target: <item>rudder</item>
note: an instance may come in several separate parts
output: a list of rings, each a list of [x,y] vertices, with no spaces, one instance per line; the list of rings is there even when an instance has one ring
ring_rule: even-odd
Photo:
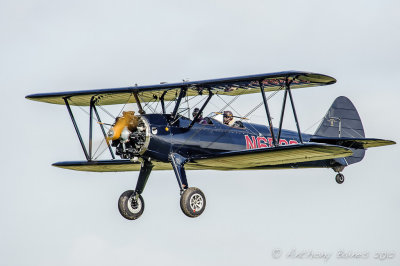
[[[365,134],[361,120],[359,115],[354,105],[346,96],[337,97],[324,117],[320,125],[314,134],[315,137],[347,138],[365,138]],[[352,164],[360,161],[364,158],[365,150],[363,149],[352,149],[354,154],[352,156],[344,158],[345,162],[337,158],[336,161],[342,164]]]
[[[362,123],[359,115],[354,105],[346,96],[337,97],[324,117],[319,127],[314,134],[315,136],[328,137],[339,137],[364,138],[365,135]],[[340,127],[341,129],[339,133]]]

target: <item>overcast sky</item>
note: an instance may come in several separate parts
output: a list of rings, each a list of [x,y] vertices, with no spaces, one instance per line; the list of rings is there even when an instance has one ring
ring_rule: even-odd
[[[199,218],[191,219],[183,215],[179,206],[179,191],[173,171],[152,172],[143,196],[147,207],[138,221],[128,221],[121,217],[117,208],[117,201],[121,193],[135,186],[138,173],[85,173],[54,168],[50,164],[57,161],[85,159],[65,107],[28,101],[23,96],[32,93],[101,88],[180,81],[184,79],[195,80],[290,70],[312,71],[333,76],[339,81],[331,86],[301,89],[293,92],[301,126],[305,130],[321,119],[335,98],[343,94],[350,98],[360,113],[367,136],[399,141],[400,126],[398,121],[400,41],[399,1],[228,1],[20,1],[0,0],[0,70],[2,131],[0,205],[0,265],[198,265],[400,265],[400,202],[398,165],[400,145],[369,149],[363,161],[344,170],[346,182],[339,186],[334,180],[335,173],[330,169],[262,171],[188,171],[189,185],[199,187],[207,196],[207,208]],[[261,100],[258,94],[242,97],[236,106],[245,113]],[[328,259],[292,258],[303,251],[327,254]],[[342,252],[368,254],[369,258],[336,258]],[[87,115],[76,108],[77,119],[82,127],[87,126]],[[373,258],[377,254],[395,254],[393,258],[383,261]],[[262,124],[263,109],[259,109],[254,119]],[[292,117],[288,115],[287,128],[295,129]],[[274,105],[273,115],[279,113],[278,100]]]

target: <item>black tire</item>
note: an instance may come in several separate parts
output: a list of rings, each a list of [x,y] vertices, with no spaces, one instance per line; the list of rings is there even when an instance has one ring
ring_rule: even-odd
[[[129,220],[135,220],[139,218],[143,213],[144,209],[145,206],[144,201],[141,195],[140,194],[136,204],[133,200],[133,195],[134,191],[132,190],[128,190],[121,194],[121,195],[118,201],[118,208],[121,215],[125,218]]]
[[[204,194],[200,189],[193,187],[189,187],[191,188],[186,189],[181,196],[180,202],[180,206],[182,210],[185,215],[192,218],[197,217],[203,213],[205,209],[206,205],[206,199]]]
[[[340,173],[338,173],[335,178],[335,179],[338,184],[342,184],[343,183],[345,179],[344,180],[344,175]]]

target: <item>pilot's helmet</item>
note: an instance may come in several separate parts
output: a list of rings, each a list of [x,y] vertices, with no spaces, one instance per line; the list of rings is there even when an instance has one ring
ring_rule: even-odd
[[[196,107],[196,109],[195,107],[192,113],[193,117],[197,117],[195,116],[199,113],[200,109]],[[202,114],[201,112],[199,117],[203,116],[202,115]]]
[[[223,116],[223,120],[224,124],[228,124],[229,122],[233,120],[233,113],[230,111],[224,111]]]

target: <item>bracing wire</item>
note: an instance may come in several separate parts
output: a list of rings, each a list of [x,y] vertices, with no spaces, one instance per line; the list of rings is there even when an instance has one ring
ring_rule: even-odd
[[[231,105],[232,102],[238,98],[236,97],[228,103],[225,101],[218,95],[220,99],[236,113],[241,117],[240,121],[241,121],[246,118],[252,113],[258,109],[263,103],[263,102],[254,108],[248,113],[243,117],[239,112],[234,109]],[[267,100],[271,99],[274,96],[282,89],[282,87],[278,90],[274,91],[274,93],[273,93],[267,97]],[[250,122],[249,124],[253,130],[255,130],[257,133],[257,135],[262,135]],[[242,94],[240,94],[236,96],[240,96]],[[254,135],[254,132],[253,133]]]
[[[155,110],[156,111],[160,102],[160,100],[158,100],[156,105]]]
[[[98,146],[93,155],[93,157],[95,157],[97,153],[101,146],[102,146],[103,142],[105,142],[105,141],[104,137],[103,139],[99,145]],[[106,144],[107,148],[108,148],[108,147]],[[97,156],[96,159],[98,158]]]
[[[324,117],[320,119],[313,124],[305,130],[302,132],[306,133],[316,125],[320,123],[324,120]]]
[[[100,105],[98,105],[99,108],[112,118],[114,119],[112,120],[114,120],[117,118],[113,115],[106,109],[102,106]]]
[[[220,95],[216,94],[220,100],[221,99],[226,105],[221,109],[220,113],[221,112],[227,107],[229,107],[236,113],[241,117],[242,117],[239,112],[234,109],[231,105],[238,97],[242,95],[245,91],[244,89],[242,93],[235,96],[231,101],[227,102],[220,97]],[[183,143],[181,145],[179,148],[184,145],[184,144],[202,131],[204,129],[200,129],[199,131],[195,133],[187,140]],[[282,90],[283,87],[281,87],[281,88],[273,93],[267,97],[267,100],[271,99],[274,96],[281,90]],[[244,117],[242,118],[246,118],[247,117],[256,110],[263,104],[263,101],[260,105],[255,108],[254,108]],[[247,124],[250,125],[252,129],[256,131],[258,133],[253,132],[253,134],[260,135],[262,135],[262,133],[257,130],[251,123]],[[218,110],[218,106],[217,106],[210,101],[209,103],[216,107]],[[196,105],[206,99],[207,98],[203,98],[203,99],[196,104]],[[212,143],[214,143],[218,140],[214,140],[210,145],[212,145]],[[248,129],[252,131],[249,127]],[[222,137],[223,133],[222,135],[219,137]]]
[[[202,99],[195,104],[192,108],[195,108],[197,106],[205,100],[208,98],[204,97]]]
[[[123,106],[117,116],[118,118],[124,109],[127,103],[129,103],[131,97],[133,93],[132,92],[129,96],[129,97],[127,101]]]
[[[364,136],[363,136],[358,132],[352,128],[349,129],[353,131],[362,138],[364,138]],[[347,132],[349,134],[353,137],[354,137],[354,136]]]
[[[104,149],[100,152],[98,156],[94,158],[96,159],[93,160],[97,160],[108,148],[108,145],[106,145]],[[97,151],[100,147],[101,146],[100,144],[96,151],[97,154]],[[104,142],[105,141],[101,142],[104,143]]]
[[[231,105],[240,95],[241,94],[237,95],[227,104],[222,108],[218,111],[221,112],[227,107]]]
[[[93,157],[95,157],[102,144],[105,143],[106,139],[104,138],[102,138],[102,140],[96,149],[93,155]],[[106,113],[112,117],[114,119],[116,118],[111,114],[104,108],[100,105],[96,105],[100,108]],[[81,107],[82,106],[76,105],[77,106],[78,106],[80,110],[81,110],[85,113],[90,117],[90,113]],[[93,116],[91,120],[97,123],[101,123],[100,122],[97,118],[98,117]],[[101,156],[108,147],[107,144],[105,148],[95,159],[96,161],[98,157]],[[104,124],[102,125],[109,126],[105,124]],[[72,99],[71,102],[73,102]]]
[[[146,108],[152,112],[155,113],[155,111],[151,106],[150,104],[154,103],[154,101],[147,101],[143,107],[143,110],[145,110],[145,108]],[[142,101],[139,95],[138,96],[139,99],[142,103]]]
[[[263,105],[263,101],[261,102],[248,112],[244,117],[245,118],[246,118],[254,112],[261,106]],[[283,87],[280,87],[280,89],[275,91],[270,95],[267,98],[267,100],[269,100],[273,97],[281,90],[282,90]]]
[[[241,117],[240,113],[236,110],[228,103],[222,98],[221,97],[221,96],[217,94],[217,95],[226,105],[227,106],[228,106],[236,113]]]

